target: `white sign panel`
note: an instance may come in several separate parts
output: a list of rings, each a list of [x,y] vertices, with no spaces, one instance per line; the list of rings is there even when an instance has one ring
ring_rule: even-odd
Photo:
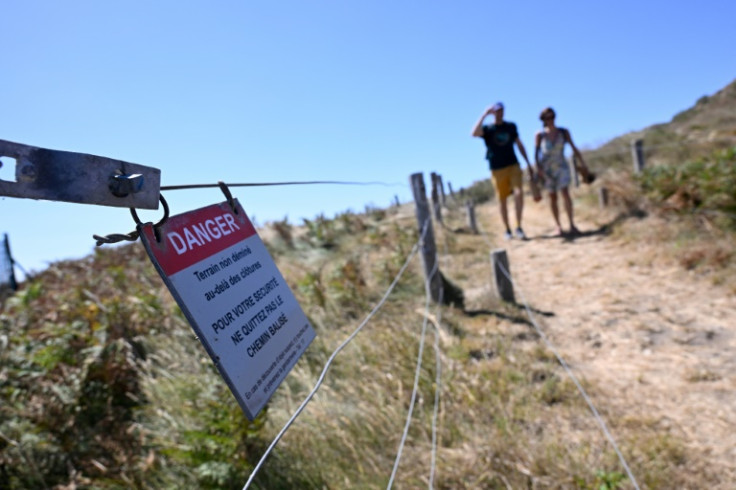
[[[156,231],[150,223],[138,227],[141,239],[151,259],[204,346],[249,419],[253,420],[266,403],[314,338],[315,332],[237,199],[233,208],[226,202],[171,217]]]

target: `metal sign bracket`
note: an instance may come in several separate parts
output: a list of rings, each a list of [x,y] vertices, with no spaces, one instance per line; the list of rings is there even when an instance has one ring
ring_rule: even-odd
[[[15,182],[0,179],[0,196],[48,200],[97,205],[144,209],[158,209],[160,189],[160,169],[153,168],[100,156],[41,148],[8,141],[0,140],[0,156],[15,159]]]

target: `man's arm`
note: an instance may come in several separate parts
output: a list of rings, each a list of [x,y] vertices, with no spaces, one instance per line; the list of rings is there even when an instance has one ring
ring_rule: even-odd
[[[517,138],[515,142],[521,154],[526,162],[529,175],[530,179],[534,178],[533,168],[530,164],[525,148],[519,137],[517,135]]]
[[[539,157],[541,144],[542,136],[541,132],[537,132],[535,135],[535,153],[534,155],[535,159],[535,163],[537,175],[541,177],[544,175],[543,170],[541,166]]]
[[[475,137],[483,137],[483,130],[482,128],[484,119],[489,115],[494,113],[493,106],[486,108],[483,114],[477,122],[472,130],[471,135]]]

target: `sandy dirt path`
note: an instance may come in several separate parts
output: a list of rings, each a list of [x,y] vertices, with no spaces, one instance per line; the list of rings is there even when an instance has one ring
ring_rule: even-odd
[[[675,265],[654,264],[646,258],[656,256],[656,245],[623,241],[600,232],[601,225],[582,219],[575,220],[583,235],[572,240],[554,237],[553,220],[546,201],[536,204],[527,198],[524,216],[524,227],[529,239],[504,241],[496,204],[492,203],[478,209],[483,228],[496,246],[507,250],[518,303],[523,295],[532,308],[555,314],[536,318],[548,337],[580,378],[594,383],[593,401],[600,408],[611,407],[611,413],[625,413],[627,418],[647,421],[649,427],[679,435],[710,472],[716,472],[724,488],[736,488],[736,299],[724,289]],[[611,428],[621,421],[608,421]]]

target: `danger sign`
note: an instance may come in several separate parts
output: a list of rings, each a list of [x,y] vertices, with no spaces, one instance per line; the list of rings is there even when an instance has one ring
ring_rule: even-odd
[[[250,420],[254,419],[315,337],[315,332],[240,204],[235,199],[233,208],[225,202],[172,217],[156,230],[151,223],[138,226],[141,239],[152,261],[234,395]]]

